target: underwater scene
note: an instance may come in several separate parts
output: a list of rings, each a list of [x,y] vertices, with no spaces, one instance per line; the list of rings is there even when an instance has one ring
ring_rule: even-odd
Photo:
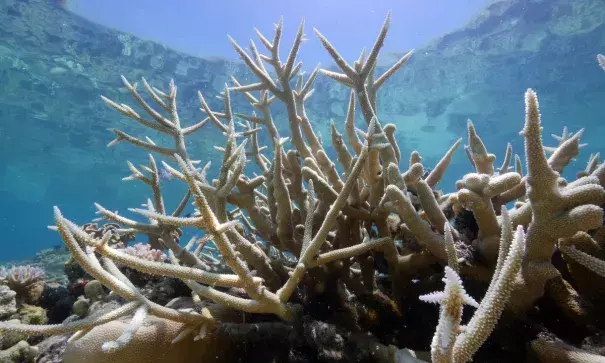
[[[605,363],[605,162],[605,0],[326,1],[230,0],[214,3],[203,1],[0,0],[0,363],[194,363],[198,362],[321,363],[462,363],[466,362]]]

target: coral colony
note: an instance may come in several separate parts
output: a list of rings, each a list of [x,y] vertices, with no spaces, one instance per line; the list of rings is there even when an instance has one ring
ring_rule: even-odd
[[[205,119],[195,124],[179,119],[176,84],[170,83],[166,92],[141,81],[149,99],[143,97],[139,86],[122,77],[123,83],[142,112],[104,97],[105,104],[138,124],[168,136],[173,142],[163,146],[116,129],[110,147],[126,142],[149,153],[149,165],[138,166],[128,163],[132,174],[124,179],[148,185],[150,198],[143,207],[129,211],[148,220],[142,223],[97,204],[98,213],[115,227],[112,233],[91,233],[68,220],[57,207],[54,211],[56,228],[75,261],[91,276],[104,299],[101,284],[123,303],[119,308],[55,325],[29,325],[0,321],[0,329],[36,334],[71,334],[64,362],[211,362],[226,339],[261,345],[294,336],[283,357],[276,353],[272,361],[441,362],[469,362],[505,315],[525,316],[546,296],[569,318],[580,323],[601,319],[604,312],[590,307],[604,297],[588,280],[601,284],[605,276],[603,210],[605,199],[605,167],[595,154],[575,181],[562,178],[562,171],[579,152],[581,132],[558,136],[559,146],[544,147],[537,94],[530,88],[525,94],[525,122],[521,132],[525,145],[526,171],[509,143],[500,168],[495,167],[496,156],[488,152],[473,123],[469,120],[466,153],[474,171],[457,182],[455,192],[445,194],[436,189],[462,140],[457,140],[434,167],[427,172],[419,154],[402,155],[395,139],[396,124],[382,124],[375,106],[380,89],[413,55],[409,51],[383,74],[375,76],[377,60],[391,22],[388,15],[373,46],[351,65],[317,29],[315,34],[340,70],[315,69],[305,77],[296,58],[304,38],[302,22],[286,59],[280,59],[282,22],[277,23],[272,40],[256,32],[268,54],[262,54],[253,42],[247,52],[234,39],[230,41],[257,81],[242,85],[237,79],[220,94],[225,109],[212,111],[201,92],[199,98]],[[313,82],[320,73],[351,89],[346,121],[331,125],[331,144],[337,156],[337,166],[328,156],[305,111],[305,103],[313,94]],[[192,291],[192,307],[158,304],[141,292],[123,272],[124,266],[143,273],[180,279]],[[565,355],[565,362],[603,362],[602,356],[569,345],[552,335],[534,335],[529,346],[541,362]],[[219,173],[210,180],[209,167],[188,153],[187,144],[208,127],[217,127],[225,136]],[[436,311],[427,303],[437,304],[440,312],[435,326],[433,340],[421,342],[431,353],[415,352],[414,332],[406,331],[408,310]],[[189,189],[175,210],[166,209],[161,180],[186,183]],[[272,104],[283,103],[288,111],[289,135],[280,135],[272,117]],[[151,245],[122,248],[113,243],[120,233],[147,236]],[[231,99],[236,93],[246,98],[256,112],[242,115],[231,109]],[[183,230],[193,229],[204,236],[179,245]],[[249,356],[269,357],[271,353],[249,346]],[[197,211],[189,216],[181,216],[191,199]],[[356,107],[362,112],[363,126],[355,124]],[[268,133],[268,145],[261,145],[259,133]],[[469,315],[463,319],[463,305],[470,305]],[[259,174],[246,173],[253,163]],[[605,68],[605,57],[597,56],[601,66]]]

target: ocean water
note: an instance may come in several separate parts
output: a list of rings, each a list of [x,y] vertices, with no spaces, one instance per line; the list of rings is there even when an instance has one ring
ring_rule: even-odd
[[[81,225],[99,218],[94,202],[127,217],[145,221],[128,210],[145,204],[153,196],[145,183],[122,180],[130,175],[127,161],[138,167],[148,163],[148,152],[122,141],[113,147],[106,147],[114,139],[113,128],[161,146],[173,144],[169,136],[144,127],[106,106],[100,95],[121,104],[136,105],[120,78],[121,74],[143,90],[142,77],[154,88],[166,91],[172,79],[178,88],[178,114],[183,125],[192,125],[204,119],[197,93],[201,92],[213,111],[224,109],[220,96],[226,86],[233,87],[232,76],[245,85],[258,81],[232,48],[227,34],[248,50],[250,37],[266,53],[254,30],[255,26],[271,40],[275,24],[283,15],[284,29],[280,54],[285,60],[300,21],[305,18],[305,38],[298,59],[304,62],[301,68],[307,76],[319,62],[324,69],[339,71],[312,29],[316,28],[327,37],[351,65],[363,48],[370,49],[388,12],[392,18],[390,29],[375,70],[380,75],[409,50],[415,49],[411,59],[380,88],[376,105],[381,125],[393,124],[401,155],[400,170],[406,170],[411,152],[418,151],[426,168],[432,169],[458,137],[467,145],[467,121],[472,120],[488,151],[496,155],[495,168],[501,165],[508,142],[525,163],[522,130],[525,116],[524,93],[530,87],[538,93],[542,116],[544,145],[558,146],[555,136],[584,129],[581,152],[566,168],[563,176],[572,181],[596,153],[605,158],[605,71],[597,63],[597,54],[605,52],[605,2],[601,0],[473,0],[445,4],[441,1],[333,1],[313,0],[294,5],[287,1],[229,1],[210,5],[203,1],[150,2],[94,1],[0,0],[0,266],[32,258],[43,249],[64,249],[60,236],[47,227],[53,225],[53,206],[58,206],[65,217]],[[332,122],[344,134],[349,89],[320,73],[314,84],[314,94],[306,103],[306,115],[340,174],[344,173],[330,140]],[[226,135],[210,122],[186,141],[187,153],[204,165],[209,162],[208,180],[218,177]],[[456,192],[456,182],[474,170],[461,145],[437,189],[445,193]],[[184,182],[161,177],[162,194],[168,211],[174,210],[188,190]],[[281,136],[290,136],[287,109],[278,101],[271,104],[272,117]],[[254,109],[242,95],[232,91],[232,112],[251,115]],[[271,145],[271,138],[264,128],[258,133],[259,145]],[[253,162],[245,164],[246,176],[263,173]],[[366,126],[358,106],[355,124],[363,131]],[[176,162],[156,153],[156,159],[176,167]],[[201,231],[185,230],[181,243]],[[182,214],[193,215],[194,207],[189,203]],[[438,316],[431,316],[431,332]],[[266,157],[274,160],[270,146]],[[146,242],[146,236],[138,236],[137,241]],[[288,139],[285,150],[294,148]]]

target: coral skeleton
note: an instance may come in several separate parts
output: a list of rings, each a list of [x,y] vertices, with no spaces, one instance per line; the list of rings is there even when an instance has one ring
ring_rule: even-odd
[[[100,221],[111,222],[119,233],[148,236],[150,247],[116,245],[116,233],[95,228],[95,234],[67,219],[56,206],[54,210],[55,228],[78,265],[125,303],[115,310],[56,325],[28,325],[0,321],[0,329],[37,334],[71,334],[65,362],[90,361],[143,362],[147,353],[140,349],[157,352],[156,361],[168,362],[167,345],[183,357],[182,345],[204,342],[230,329],[231,334],[244,336],[249,322],[258,322],[255,329],[267,326],[299,329],[317,348],[318,361],[346,361],[342,340],[350,340],[367,362],[421,362],[402,348],[415,348],[406,345],[404,306],[417,307],[419,300],[439,304],[439,319],[430,348],[432,363],[469,362],[494,330],[505,311],[527,314],[545,297],[570,314],[581,296],[567,280],[584,272],[605,277],[603,216],[605,169],[595,154],[577,180],[567,181],[560,175],[579,153],[582,130],[571,136],[565,128],[556,148],[544,148],[537,94],[529,88],[525,95],[525,167],[509,142],[500,168],[479,135],[481,124],[468,121],[466,151],[472,170],[458,181],[454,192],[445,195],[437,188],[463,139],[455,140],[431,172],[427,172],[417,151],[404,156],[396,140],[397,125],[383,124],[377,110],[378,91],[413,56],[410,50],[382,74],[376,75],[377,60],[391,24],[388,14],[373,46],[349,64],[321,32],[314,33],[332,58],[338,69],[315,69],[306,76],[296,58],[305,38],[302,21],[285,60],[281,56],[283,22],[276,23],[272,39],[255,31],[268,54],[262,54],[253,41],[247,51],[233,39],[228,38],[256,81],[247,85],[234,78],[219,96],[224,108],[213,111],[205,94],[198,93],[204,120],[187,124],[179,117],[176,85],[172,81],[165,92],[142,79],[140,84],[121,79],[139,109],[101,96],[106,105],[138,124],[166,136],[166,146],[115,128],[110,148],[126,142],[148,153],[148,165],[127,164],[131,174],[123,180],[141,183],[150,188],[144,207],[128,209],[133,218],[96,203]],[[331,147],[323,144],[305,110],[305,103],[312,97],[314,81],[321,74],[350,89],[346,120],[331,123]],[[183,310],[151,301],[119,268],[123,266],[152,275],[179,279],[190,288],[196,306]],[[187,145],[208,128],[217,128],[226,142],[216,148],[222,155],[217,175],[210,180],[210,166],[190,155]],[[187,191],[174,210],[167,209],[161,181],[168,178],[186,184]],[[272,115],[272,105],[281,102],[287,111],[288,135],[282,135]],[[232,97],[244,97],[255,112],[235,113]],[[428,282],[444,275],[444,291],[425,294],[440,284]],[[463,285],[489,286],[469,292],[483,294],[476,300],[467,293]],[[380,334],[375,326],[396,324],[391,335]],[[185,230],[198,232],[186,245],[179,242]],[[464,325],[463,304],[477,309]],[[476,222],[476,232],[463,229],[464,219]],[[540,339],[531,345],[542,353],[548,346]],[[196,212],[184,214],[192,201]],[[163,333],[149,334],[151,325]],[[604,56],[598,56],[599,64],[605,69]],[[355,121],[360,112],[363,126]],[[93,339],[106,339],[94,346]],[[425,288],[415,288],[414,280]]]

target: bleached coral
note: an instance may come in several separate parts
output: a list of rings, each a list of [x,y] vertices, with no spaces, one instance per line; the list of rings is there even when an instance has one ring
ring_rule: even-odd
[[[500,169],[494,168],[495,155],[488,152],[473,122],[467,122],[467,155],[474,172],[464,175],[454,192],[446,195],[436,189],[462,140],[456,140],[432,172],[425,173],[420,154],[414,151],[406,160],[396,141],[396,125],[382,125],[377,110],[378,91],[413,55],[409,51],[381,75],[375,76],[378,56],[391,24],[388,15],[373,46],[350,65],[322,33],[314,32],[341,71],[315,69],[306,77],[296,57],[304,40],[304,22],[300,25],[286,59],[281,59],[282,22],[277,22],[272,40],[257,31],[258,38],[269,54],[261,54],[253,41],[248,52],[232,39],[231,44],[258,81],[243,85],[236,79],[219,94],[224,109],[213,111],[204,94],[198,93],[204,120],[187,125],[179,117],[176,86],[172,81],[165,92],[141,80],[150,102],[141,94],[138,84],[121,79],[140,109],[102,97],[107,105],[140,125],[165,135],[171,143],[162,146],[150,138],[141,139],[116,128],[110,147],[125,142],[149,152],[148,165],[128,164],[131,174],[123,180],[140,182],[149,187],[149,198],[142,208],[129,209],[144,222],[96,204],[100,217],[113,223],[106,233],[77,226],[55,208],[55,226],[74,258],[91,276],[127,302],[119,308],[101,315],[56,325],[42,326],[0,323],[0,328],[47,334],[74,333],[69,350],[73,359],[111,355],[135,363],[153,355],[160,363],[182,355],[194,361],[200,357],[166,350],[220,335],[226,325],[231,333],[248,329],[242,321],[260,316],[312,336],[301,339],[318,351],[318,357],[349,357],[342,340],[350,339],[354,351],[371,361],[394,362],[405,357],[391,345],[405,329],[401,305],[409,302],[412,280],[430,281],[431,275],[445,273],[445,291],[423,296],[422,300],[440,303],[440,319],[430,348],[434,362],[469,362],[494,329],[506,307],[525,312],[548,293],[549,283],[562,276],[550,259],[557,252],[557,240],[602,227],[604,166],[594,156],[585,175],[570,183],[559,174],[579,152],[581,131],[570,137],[566,131],[548,159],[541,141],[541,123],[536,92],[526,91],[525,153],[528,171],[524,176],[519,155],[512,170],[513,149],[509,143]],[[313,82],[320,73],[351,89],[342,133],[333,122],[330,139],[337,158],[332,160],[307,115],[304,104],[313,94]],[[195,308],[179,309],[150,302],[117,267],[122,264],[141,272],[180,279],[193,291]],[[217,149],[223,154],[217,176],[210,181],[210,165],[194,159],[187,148],[190,138],[212,124],[227,140]],[[157,252],[141,256],[125,252],[113,244],[118,236],[115,232],[146,235],[153,246],[168,251],[168,262]],[[183,182],[189,188],[174,210],[168,211],[162,192],[161,174]],[[464,292],[463,279],[490,283],[480,304]],[[289,136],[282,136],[272,116],[272,104],[279,102],[286,107]],[[599,263],[559,241],[558,246],[566,257],[599,268]],[[237,92],[254,108],[252,113],[234,113],[231,100]],[[390,336],[366,334],[378,325],[400,323]],[[467,326],[462,326],[462,304],[478,307]],[[155,326],[171,327],[159,344],[148,333]],[[184,228],[204,232],[181,247]],[[457,230],[463,218],[472,218],[479,231]],[[267,132],[270,145],[261,145],[260,132]],[[355,124],[358,105],[365,126]],[[183,216],[192,199],[196,213]],[[318,314],[332,323],[312,321]],[[329,309],[314,312],[328,300]],[[248,173],[252,162],[258,175]],[[573,295],[574,289],[566,287],[563,293]],[[132,316],[128,324],[117,320]],[[136,354],[143,346],[147,355]],[[515,201],[511,211],[505,206]]]

